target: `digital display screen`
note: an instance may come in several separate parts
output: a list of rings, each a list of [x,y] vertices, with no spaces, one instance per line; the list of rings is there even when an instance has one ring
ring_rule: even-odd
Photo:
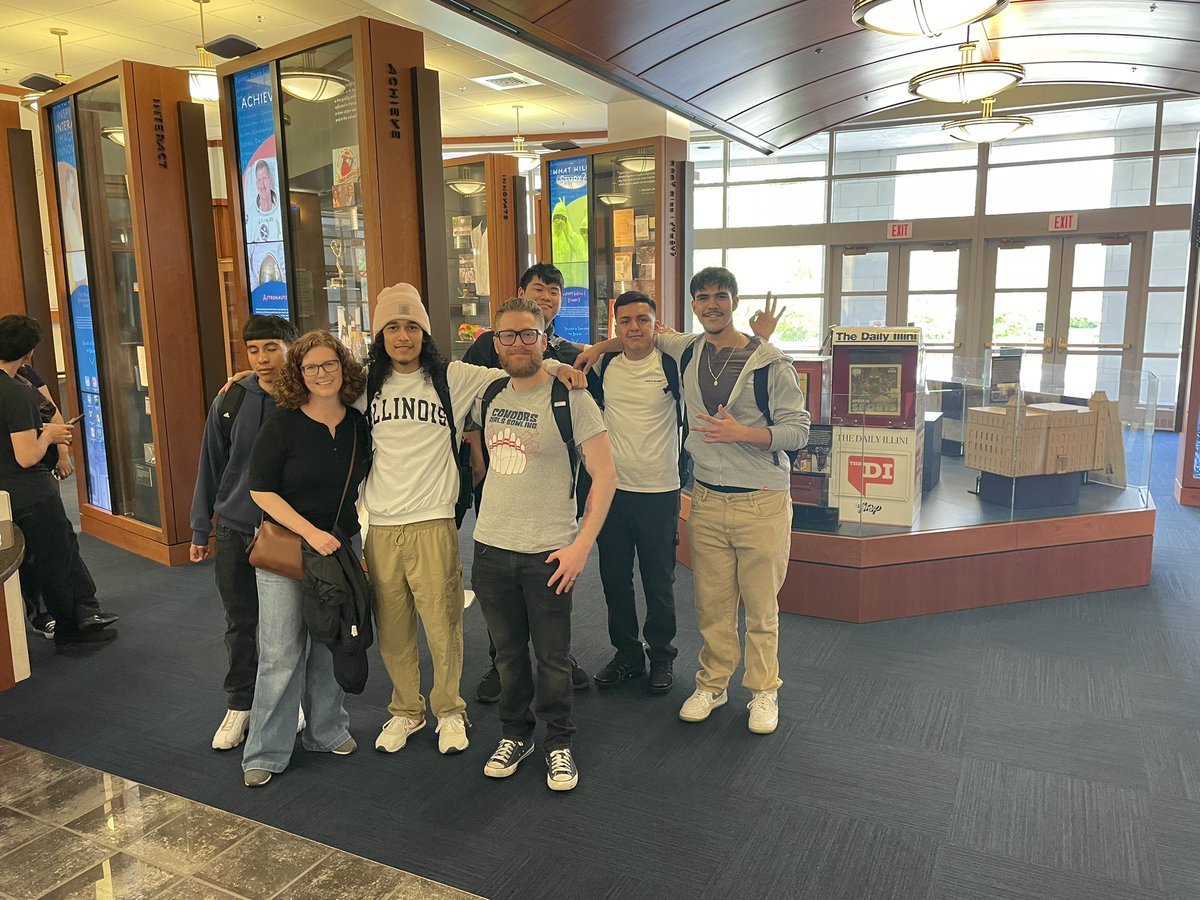
[[[551,212],[551,261],[563,273],[564,281],[561,309],[555,320],[555,334],[576,343],[592,343],[589,279],[588,214],[589,159],[585,156],[550,161],[548,165],[549,201]]]
[[[274,92],[270,63],[234,74],[234,99],[247,265],[252,313],[266,315],[276,314],[289,319],[286,262],[283,238],[283,209],[278,166]]]
[[[84,417],[78,428],[84,437],[88,499],[91,504],[110,512],[112,505],[99,377],[99,367],[91,306],[88,269],[83,234],[83,222],[75,139],[75,122],[70,99],[52,105],[50,113],[64,251],[76,368]]]

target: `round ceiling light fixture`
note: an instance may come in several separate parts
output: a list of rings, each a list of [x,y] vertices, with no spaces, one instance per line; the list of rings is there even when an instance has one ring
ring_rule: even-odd
[[[958,140],[969,143],[993,143],[1012,137],[1023,129],[1032,126],[1033,121],[1029,116],[1013,115],[993,116],[994,97],[982,98],[983,109],[981,115],[952,120],[941,125],[943,132]]]
[[[994,15],[1006,7],[1010,0],[855,0],[851,18],[857,26],[888,34],[911,36],[920,35],[933,36],[955,27],[976,22]]]
[[[992,97],[1021,83],[1025,77],[1025,68],[1019,64],[996,61],[974,62],[975,44],[968,42],[960,46],[961,58],[959,64],[926,71],[915,76],[910,80],[909,89],[912,94],[935,102],[968,104],[987,97]]]

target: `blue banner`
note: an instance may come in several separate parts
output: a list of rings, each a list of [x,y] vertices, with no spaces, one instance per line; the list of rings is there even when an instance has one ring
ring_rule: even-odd
[[[104,425],[100,395],[99,368],[90,299],[89,278],[85,249],[72,107],[69,99],[55,104],[50,110],[62,234],[77,378],[84,417],[78,427],[84,436],[88,498],[91,504],[110,512],[112,507]]]
[[[590,294],[589,288],[588,203],[589,161],[587,157],[551,160],[548,165],[549,188],[548,193],[551,215],[551,262],[563,272],[564,280],[561,309],[555,320],[555,334],[570,341],[587,344],[592,342]]]
[[[234,79],[234,97],[238,152],[241,175],[240,188],[243,209],[246,258],[252,313],[266,315],[275,314],[289,319],[285,255],[283,240],[283,211],[276,145],[273,87],[269,63],[235,74]]]

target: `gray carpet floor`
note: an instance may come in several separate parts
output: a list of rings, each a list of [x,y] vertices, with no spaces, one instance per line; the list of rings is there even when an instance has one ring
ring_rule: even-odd
[[[698,650],[690,572],[678,569],[680,681],[668,697],[649,697],[638,682],[575,695],[581,786],[568,796],[548,792],[540,759],[502,783],[484,778],[480,770],[498,735],[495,708],[469,702],[472,746],[460,757],[439,757],[431,726],[394,757],[369,750],[386,713],[388,683],[376,656],[366,693],[347,702],[362,751],[346,759],[297,752],[289,771],[261,791],[241,787],[239,753],[215,753],[207,745],[223,711],[223,623],[209,565],[168,570],[83,536],[82,545],[106,605],[122,615],[120,641],[99,651],[58,656],[40,637],[31,641],[34,677],[0,697],[0,736],[191,798],[487,897],[672,898],[1090,898],[1198,898],[1200,882],[1200,510],[1178,508],[1170,494],[1176,437],[1155,438],[1153,495],[1159,508],[1152,584],[1143,588],[866,625],[784,616],[781,627],[782,723],[774,736],[751,736],[745,726],[747,691],[732,687],[730,703],[701,726],[677,721]],[[604,606],[593,561],[576,595],[575,650],[584,667],[595,670],[609,658]],[[467,615],[465,693],[470,694],[486,663],[486,637],[477,608]],[[470,561],[469,527],[463,527],[464,559]]]

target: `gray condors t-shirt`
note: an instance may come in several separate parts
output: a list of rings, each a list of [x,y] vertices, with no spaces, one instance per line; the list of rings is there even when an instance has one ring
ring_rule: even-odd
[[[550,552],[568,546],[577,533],[576,502],[570,494],[570,468],[567,450],[556,425],[551,407],[552,378],[546,378],[540,386],[530,390],[516,392],[510,384],[490,403],[483,433],[490,461],[474,537],[480,543],[517,552],[530,553]],[[568,392],[575,440],[578,445],[606,430],[598,406],[586,391],[575,390]],[[474,420],[479,422],[481,404],[475,403]]]

